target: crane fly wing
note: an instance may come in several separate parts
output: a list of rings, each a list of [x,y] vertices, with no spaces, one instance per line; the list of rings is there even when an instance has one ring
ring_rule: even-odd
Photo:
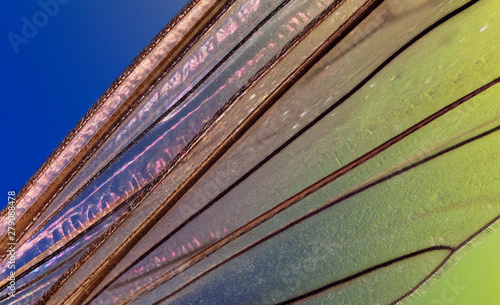
[[[7,279],[1,283],[0,304],[46,303],[51,304],[188,304],[391,303],[403,301],[468,245],[494,225],[500,214],[499,169],[497,144],[500,140],[499,72],[500,60],[495,44],[496,33],[486,29],[499,27],[500,7],[493,1],[364,0],[266,1],[262,0],[208,1],[193,1],[130,71],[138,71],[148,57],[166,56],[140,76],[148,85],[129,94],[100,127],[77,146],[65,145],[60,151],[81,150],[64,165],[52,158],[45,167],[59,167],[47,179],[41,174],[20,195],[23,235],[19,238],[17,276],[20,288],[10,299]],[[0,271],[7,278],[9,270],[4,259]],[[186,29],[180,21],[196,21]],[[182,36],[175,44],[161,44]]]

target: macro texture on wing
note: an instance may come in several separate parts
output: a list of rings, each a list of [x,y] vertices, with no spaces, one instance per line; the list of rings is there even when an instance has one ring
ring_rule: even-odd
[[[194,0],[168,25],[109,90],[20,193],[18,198],[17,283],[17,293],[9,297],[7,258],[0,263],[0,304],[370,304],[388,304],[403,301],[476,237],[495,225],[500,215],[500,53],[497,46],[500,29],[500,3],[494,0],[279,0]]]

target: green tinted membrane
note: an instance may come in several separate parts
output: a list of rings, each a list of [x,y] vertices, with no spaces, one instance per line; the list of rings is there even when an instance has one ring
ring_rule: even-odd
[[[432,272],[434,267],[448,255],[448,251],[444,250],[438,250],[420,254],[413,257],[407,258],[400,261],[388,262],[387,265],[377,266],[376,270],[369,270],[365,273],[359,274],[343,283],[340,283],[334,287],[326,290],[318,295],[305,300],[300,304],[305,304],[309,305],[316,304],[390,304],[393,300],[393,295],[398,294],[403,294],[417,284],[419,280],[423,280],[425,274]]]
[[[479,304],[495,304],[500,298],[500,292],[498,289],[498,275],[500,271],[500,267],[497,256],[500,251],[500,234],[497,224],[492,227],[490,232],[485,232],[470,242],[470,245],[465,246],[462,253],[456,253],[446,265],[436,273],[436,277],[431,279],[428,283],[419,289],[410,297],[402,302],[402,304],[427,305],[440,305],[449,303],[458,305]]]
[[[488,161],[500,157],[494,146],[500,138],[500,132],[495,132],[461,146],[451,147],[442,154],[433,156],[403,168],[392,177],[386,174],[362,191],[353,190],[346,195],[339,192],[337,183],[365,180],[362,174],[354,175],[354,171],[310,196],[216,253],[215,257],[229,257],[236,252],[235,258],[227,261],[221,267],[212,258],[205,266],[210,272],[176,294],[189,296],[183,302],[194,301],[190,298],[206,298],[208,291],[222,291],[220,281],[232,282],[230,287],[239,287],[240,292],[253,303],[256,296],[272,295],[269,287],[281,287],[280,290],[289,292],[287,298],[292,298],[340,280],[389,260],[417,251],[441,245],[455,247],[499,214],[500,208],[494,201],[499,196],[498,179],[499,166],[492,166]],[[294,289],[287,285],[286,279],[293,275],[281,272],[290,269],[295,270],[293,276],[301,286]],[[301,263],[313,261],[316,268],[309,272],[302,272]],[[332,206],[316,215],[311,207],[316,207],[320,204]],[[260,239],[274,232],[282,233],[260,244]],[[284,231],[276,231],[290,224],[292,220],[300,220]],[[231,274],[238,270],[240,277],[236,279]],[[392,153],[402,141],[386,152]],[[310,218],[300,218],[305,214],[311,214]],[[426,274],[418,274],[420,279],[425,278]],[[468,181],[468,177],[474,177],[476,181]],[[192,268],[200,272],[201,266]],[[240,287],[253,287],[250,291]],[[258,244],[249,250],[248,245]],[[227,295],[232,296],[233,292],[228,290]],[[362,173],[365,165],[358,168]],[[394,300],[401,295],[393,294]],[[218,269],[210,270],[214,266]]]

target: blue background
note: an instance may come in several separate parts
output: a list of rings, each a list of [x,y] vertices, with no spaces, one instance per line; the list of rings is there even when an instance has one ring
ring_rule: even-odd
[[[1,115],[1,166],[0,189],[4,195],[0,201],[0,209],[7,204],[7,191],[14,190],[16,194],[98,98],[132,61],[136,56],[186,4],[188,0],[106,0],[58,0],[65,5],[59,4],[59,10],[45,21],[40,16],[43,10],[37,1],[4,1],[0,13],[1,30],[0,35],[1,68],[0,81],[2,90]],[[9,38],[12,33],[23,37],[23,17],[32,22],[36,16],[40,17],[38,31],[28,42],[19,44],[17,54]],[[46,3],[56,0],[40,0]]]

